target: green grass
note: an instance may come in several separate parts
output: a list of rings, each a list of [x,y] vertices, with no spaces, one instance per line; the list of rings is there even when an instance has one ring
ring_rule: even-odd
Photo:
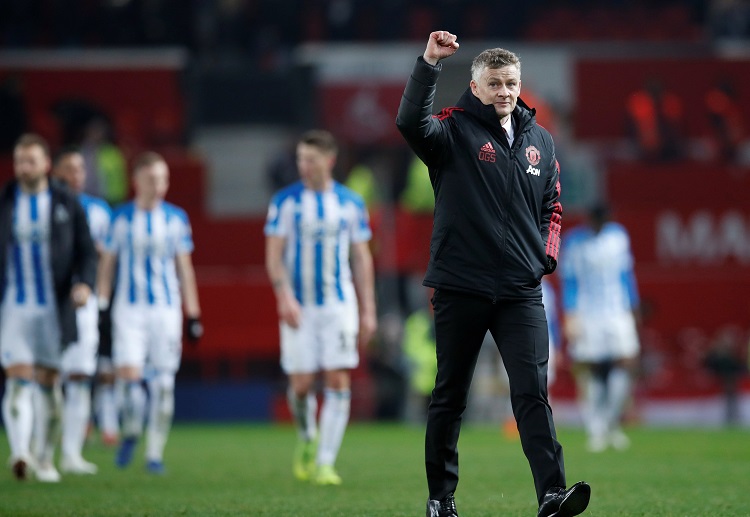
[[[291,454],[296,436],[290,425],[176,425],[166,450],[167,475],[159,478],[145,474],[141,448],[131,468],[121,471],[113,466],[113,452],[92,441],[84,455],[100,465],[100,473],[92,477],[67,476],[57,485],[15,481],[7,468],[0,472],[0,516],[269,516],[342,516],[423,516],[426,493],[423,465],[423,428],[418,426],[366,424],[357,423],[349,427],[337,466],[345,482],[341,487],[319,487],[296,481],[291,477]],[[750,516],[750,434],[745,430],[677,430],[629,429],[634,446],[628,452],[585,453],[583,434],[578,430],[561,429],[559,435],[565,448],[568,483],[584,479],[592,484],[592,500],[586,516],[711,517]],[[456,496],[461,517],[531,516],[537,513],[532,479],[519,442],[506,440],[495,427],[465,426],[460,440],[461,480]],[[7,440],[0,434],[0,458],[8,458]]]

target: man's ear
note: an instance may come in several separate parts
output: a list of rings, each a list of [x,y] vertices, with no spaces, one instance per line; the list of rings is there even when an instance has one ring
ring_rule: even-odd
[[[470,87],[472,92],[475,96],[479,96],[477,94],[477,86],[476,82],[472,79],[470,82]]]

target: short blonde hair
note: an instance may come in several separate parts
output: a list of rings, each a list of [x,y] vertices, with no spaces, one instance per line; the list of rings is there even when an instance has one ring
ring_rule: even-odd
[[[18,138],[15,144],[15,148],[26,148],[36,146],[41,148],[47,158],[51,158],[50,146],[46,139],[40,135],[35,133],[25,133]]]

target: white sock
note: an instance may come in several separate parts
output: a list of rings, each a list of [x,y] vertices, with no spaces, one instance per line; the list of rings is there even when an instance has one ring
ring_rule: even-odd
[[[607,430],[608,417],[608,413],[606,405],[606,386],[599,376],[594,374],[590,374],[586,380],[586,392],[584,416],[584,422],[589,436],[599,438],[604,436]]]
[[[98,427],[101,433],[113,436],[117,436],[119,432],[118,410],[115,399],[115,393],[114,386],[110,384],[98,384],[94,390],[94,402]]]
[[[619,367],[614,367],[611,371],[607,380],[608,402],[608,423],[610,429],[619,429],[624,411],[625,406],[630,396],[631,384],[630,374],[627,369]]]
[[[31,458],[30,446],[32,434],[34,410],[32,401],[33,385],[30,381],[18,378],[6,378],[5,390],[2,402],[2,414],[10,448],[11,458]]]
[[[287,393],[287,399],[289,407],[295,421],[300,439],[307,441],[311,441],[316,437],[317,431],[316,419],[317,417],[317,399],[314,393],[309,393],[305,396],[298,398],[290,388]]]
[[[146,396],[141,381],[126,381],[118,379],[116,382],[116,388],[121,401],[119,404],[122,414],[122,425],[123,433],[126,437],[137,438],[142,434],[145,415]]]
[[[146,460],[162,462],[164,450],[171,425],[174,412],[174,374],[160,373],[149,380],[149,418],[146,437]]]
[[[334,465],[342,442],[344,433],[349,421],[351,401],[351,394],[350,390],[337,391],[332,389],[325,389],[320,421],[320,438],[318,447],[317,464],[322,465]]]
[[[37,384],[34,393],[34,422],[33,431],[35,439],[35,453],[40,464],[49,464],[53,462],[56,444],[60,437],[61,428],[62,394],[59,383],[52,386],[42,386]]]
[[[62,450],[63,456],[71,458],[81,458],[91,411],[91,404],[90,381],[65,381],[65,388],[62,435]]]

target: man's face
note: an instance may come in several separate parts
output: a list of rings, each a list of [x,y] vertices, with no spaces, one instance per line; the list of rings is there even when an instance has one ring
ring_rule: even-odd
[[[40,181],[45,178],[50,166],[50,160],[41,146],[37,145],[31,145],[27,146],[17,146],[14,150],[14,170],[16,178],[22,184],[32,188],[39,184]]]
[[[137,196],[147,201],[164,200],[169,186],[169,171],[166,163],[162,161],[158,161],[149,165],[143,166],[136,171],[134,181],[134,185]]]
[[[335,156],[330,153],[326,153],[317,147],[302,143],[297,146],[297,151],[296,155],[298,171],[303,182],[312,189],[316,190],[323,189],[332,176],[332,172],[335,162]]]
[[[61,179],[70,186],[71,189],[79,193],[83,191],[85,185],[86,171],[83,156],[79,153],[70,153],[63,156],[58,160],[53,169],[53,175]]]
[[[472,92],[484,105],[493,105],[498,116],[502,122],[514,111],[521,88],[520,70],[515,65],[509,65],[501,68],[485,68],[477,81],[472,80],[470,84]]]

